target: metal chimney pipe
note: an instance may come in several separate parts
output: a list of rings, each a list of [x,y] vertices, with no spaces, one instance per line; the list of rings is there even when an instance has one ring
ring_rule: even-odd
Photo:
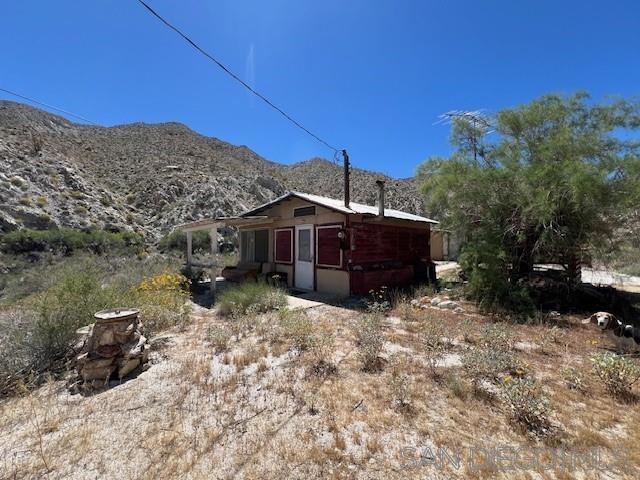
[[[378,187],[378,218],[384,218],[385,202],[385,182],[382,180],[377,180],[376,183]]]

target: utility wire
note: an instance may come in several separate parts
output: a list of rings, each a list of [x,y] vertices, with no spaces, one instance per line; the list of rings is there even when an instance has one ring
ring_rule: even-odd
[[[88,123],[98,126],[100,125],[86,118],[68,111],[39,101],[17,93],[0,87],[0,91],[4,92],[16,97],[26,100],[30,102],[65,114],[76,118]]]
[[[296,126],[311,136],[316,140],[335,152],[340,151],[312,132],[301,124],[259,92],[254,89],[223,64],[202,48],[176,27],[170,23],[159,14],[143,0],[137,0],[140,4],[154,16],[169,28],[175,32],[198,51],[213,62],[226,73],[252,93],[263,101],[268,105],[279,113]]]

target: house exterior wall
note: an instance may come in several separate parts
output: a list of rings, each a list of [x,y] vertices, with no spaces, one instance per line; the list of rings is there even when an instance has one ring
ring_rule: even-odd
[[[350,289],[353,294],[366,295],[372,290],[377,290],[384,286],[391,288],[408,285],[414,281],[417,275],[425,273],[415,270],[420,264],[425,265],[431,261],[430,252],[430,225],[426,224],[397,221],[390,219],[368,220],[364,222],[351,222],[349,227],[350,235],[349,266],[351,273]]]
[[[377,219],[360,215],[346,215],[306,201],[298,198],[290,198],[280,204],[273,206],[261,214],[269,216],[271,221],[267,227],[260,223],[244,225],[239,230],[270,228],[269,249],[273,271],[286,273],[289,287],[294,286],[295,270],[295,258],[291,263],[275,262],[275,232],[280,229],[294,229],[296,225],[310,224],[314,226],[316,247],[320,236],[318,229],[334,226],[339,226],[345,229],[346,233],[339,265],[329,266],[316,265],[319,257],[317,250],[315,256],[315,290],[339,295],[366,294],[372,289],[377,289],[382,286],[393,287],[411,284],[417,273],[413,266],[418,262],[430,262],[430,224],[387,218]],[[315,215],[294,217],[294,209],[315,205]]]
[[[350,296],[350,275],[348,271],[344,270],[334,270],[322,268],[316,268],[316,290],[320,292],[324,292],[341,296]]]
[[[445,236],[444,232],[434,230],[431,234],[431,245],[430,252],[432,260],[437,261],[444,260],[446,255],[445,250],[446,245],[445,240]]]

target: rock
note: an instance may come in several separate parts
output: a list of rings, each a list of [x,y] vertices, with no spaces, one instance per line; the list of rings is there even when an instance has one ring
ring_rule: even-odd
[[[118,377],[121,379],[128,375],[130,373],[141,364],[141,357],[136,358],[126,359],[120,362],[120,365],[118,371]]]
[[[454,309],[454,313],[461,314],[465,312],[464,308],[463,308],[459,306]]]
[[[449,297],[447,296],[435,296],[430,302],[432,306],[438,306],[443,302],[449,300]]]
[[[459,304],[457,302],[450,300],[445,300],[437,304],[438,307],[442,309],[455,310],[456,308],[460,308]]]
[[[103,380],[106,384],[115,371],[120,380],[147,361],[148,357],[149,345],[146,338],[142,333],[142,324],[138,320],[138,311],[131,309],[115,309],[98,312],[95,316],[97,321],[89,326],[78,330],[78,334],[86,338],[82,351],[76,358],[76,368],[81,378],[86,382],[90,382],[94,380]]]
[[[431,300],[428,296],[424,296],[417,299],[417,301],[419,304],[420,305],[426,305],[430,304]]]

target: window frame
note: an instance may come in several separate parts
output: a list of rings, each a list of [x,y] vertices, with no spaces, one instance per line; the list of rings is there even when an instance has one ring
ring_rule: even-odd
[[[328,225],[320,225],[316,226],[316,243],[315,247],[316,253],[316,266],[321,267],[336,269],[342,269],[344,264],[344,254],[343,250],[339,245],[340,260],[338,265],[324,264],[319,262],[320,257],[319,254],[319,245],[320,245],[318,233],[319,229],[334,229],[338,230],[338,232],[344,228],[343,224],[330,224]]]
[[[295,260],[294,255],[294,227],[284,227],[282,228],[274,229],[273,239],[274,251],[274,263],[284,264],[289,265],[293,265]],[[278,232],[284,232],[282,231],[288,232],[290,240],[290,261],[283,261],[278,259],[277,254],[278,236]]]

